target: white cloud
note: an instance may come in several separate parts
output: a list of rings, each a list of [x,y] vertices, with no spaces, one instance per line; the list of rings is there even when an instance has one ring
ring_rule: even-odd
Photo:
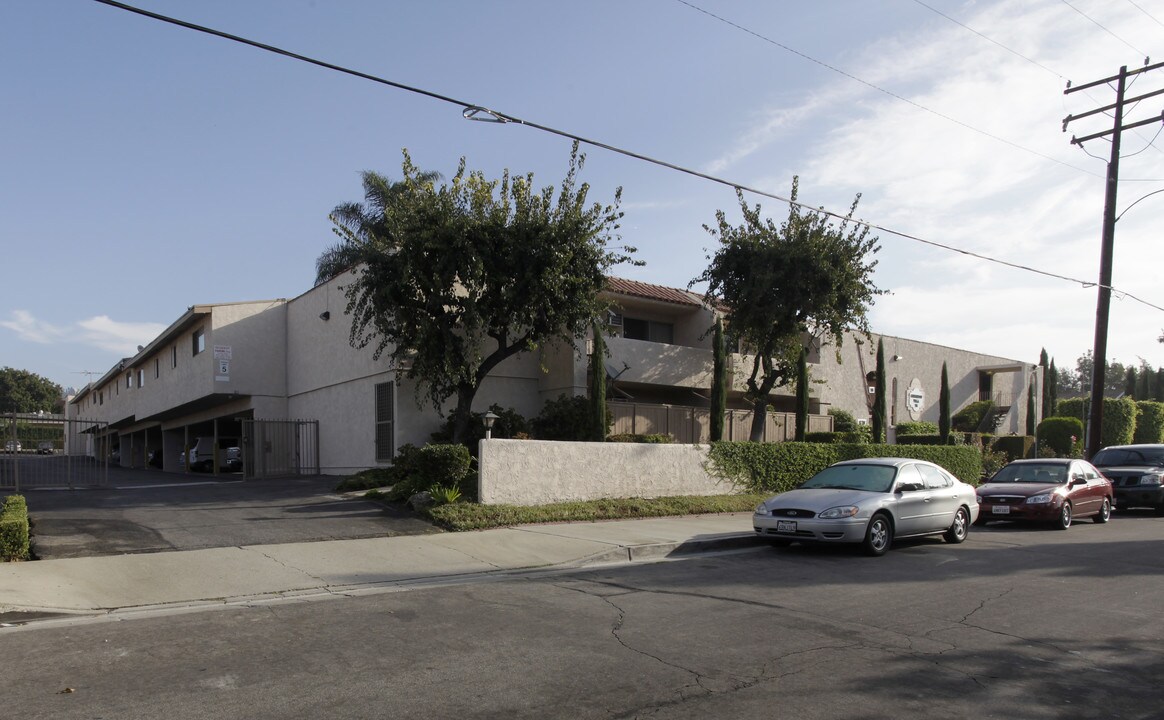
[[[78,321],[69,326],[58,326],[39,320],[26,310],[15,310],[10,313],[10,319],[0,321],[0,326],[14,331],[22,340],[42,344],[80,343],[124,357],[133,356],[137,351],[137,346],[147,344],[167,327],[159,323],[140,323],[116,321],[104,315],[97,316]]]
[[[801,163],[801,200],[843,212],[858,191],[863,195],[857,216],[892,230],[1017,264],[1092,283],[1098,280],[1105,165],[1070,144],[1071,133],[1099,132],[1110,119],[1073,123],[1066,134],[1061,131],[1062,117],[1114,101],[1114,93],[1105,86],[1064,97],[1061,73],[1081,83],[1115,73],[1127,58],[1129,49],[1058,3],[1005,2],[962,6],[958,20],[1041,63],[1036,66],[935,15],[932,25],[867,46],[849,64],[862,79],[931,109],[932,113],[839,76],[817,91],[804,114],[799,107],[769,108],[770,122],[760,123],[712,166],[743,163],[766,150],[760,139],[795,121],[817,129]],[[1096,289],[998,265],[882,232],[877,282],[894,293],[879,299],[872,315],[874,331],[1019,359],[1036,359],[1041,346],[1071,363],[1093,345]],[[1149,198],[1118,225],[1113,286],[1163,307],[1155,264],[1144,261],[1158,256]],[[1108,359],[1123,359],[1147,352],[1152,365],[1164,365],[1164,347],[1154,342],[1164,323],[1164,313],[1117,295],[1111,306]],[[1121,177],[1164,177],[1164,153],[1153,148],[1123,163]],[[1140,18],[1133,7],[1104,7],[1102,22],[1123,37],[1135,37]],[[1121,210],[1160,185],[1121,182]],[[1145,145],[1156,129],[1146,135],[1125,135],[1125,155]],[[1098,140],[1087,149],[1106,160],[1107,143]],[[762,186],[787,184],[773,175]]]
[[[0,320],[0,327],[4,327],[14,331],[23,340],[36,343],[45,344],[55,342],[66,336],[67,330],[38,320],[25,310],[12,310],[10,314],[10,320]]]

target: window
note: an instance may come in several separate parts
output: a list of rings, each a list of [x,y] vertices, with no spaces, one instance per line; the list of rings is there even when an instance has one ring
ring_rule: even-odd
[[[132,388],[133,384],[133,378],[132,371],[126,372],[126,385],[127,389]]]
[[[623,338],[670,344],[673,342],[673,324],[661,322],[644,320],[625,317],[623,321]]]
[[[204,330],[200,328],[193,333],[192,338],[192,343],[193,355],[197,355],[205,350],[206,344]]]
[[[160,360],[155,357],[155,379],[160,378]]]
[[[375,453],[377,462],[391,462],[394,456],[394,381],[375,385]]]
[[[950,487],[953,482],[938,469],[927,465],[917,465],[920,471],[925,480],[925,485],[927,489],[937,489]]]
[[[99,393],[99,400],[98,404],[103,406],[104,399],[104,395],[103,391]]]
[[[139,388],[144,387],[144,369],[140,368],[137,371],[137,385]]]
[[[172,368],[177,368],[177,362],[178,356],[177,347],[176,345],[171,347],[171,364]]]

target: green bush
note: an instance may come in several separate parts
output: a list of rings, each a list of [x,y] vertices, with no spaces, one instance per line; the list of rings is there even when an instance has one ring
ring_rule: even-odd
[[[830,408],[827,414],[833,418],[833,431],[839,433],[852,432],[856,431],[860,427],[852,414],[844,410],[837,408]]]
[[[1137,411],[1136,402],[1129,397],[1116,399],[1104,398],[1102,429],[1101,428],[1101,446],[1130,444],[1135,436]],[[1059,401],[1056,406],[1058,416],[1077,418],[1086,424],[1090,402],[1088,398],[1074,398]]]
[[[990,446],[992,451],[1005,453],[1009,462],[1018,459],[1032,457],[1035,438],[1031,436],[1001,436],[996,438]]]
[[[867,443],[871,441],[871,429],[867,426],[857,426],[859,430],[853,431],[816,432],[806,433],[805,441],[812,443],[828,443],[832,444],[841,443],[849,444],[856,443]]]
[[[902,445],[950,445],[955,444],[953,433],[945,442],[943,442],[941,436],[935,432],[931,434],[914,434],[898,435],[896,439],[897,444]]]
[[[1059,457],[1078,457],[1082,445],[1084,429],[1083,421],[1077,417],[1050,417],[1042,420],[1037,426],[1037,435],[1040,447],[1053,453]]]
[[[953,446],[909,446],[874,444],[841,444],[784,442],[779,443],[721,442],[713,443],[709,457],[709,469],[714,475],[737,483],[753,492],[781,492],[792,489],[817,472],[836,462],[867,457],[907,457],[931,461],[943,467],[962,480],[976,485],[982,473],[982,456],[978,448]]]
[[[541,440],[574,441],[589,441],[592,436],[591,416],[592,412],[589,399],[581,395],[570,396],[560,395],[556,400],[547,401],[539,415],[530,422],[533,436]],[[613,411],[607,407],[607,428],[613,423]]]
[[[904,436],[923,435],[939,435],[939,429],[936,423],[924,421],[906,422],[900,423],[895,426],[896,433],[898,437]]]
[[[1136,403],[1139,413],[1137,417],[1133,442],[1138,443],[1149,443],[1156,444],[1164,442],[1164,403],[1152,401],[1140,401]]]
[[[951,419],[951,428],[956,431],[967,432],[977,432],[985,416],[990,412],[994,405],[991,400],[980,400],[969,404],[954,414]]]
[[[528,434],[531,423],[513,408],[503,408],[495,403],[487,409],[497,416],[491,431],[491,438],[509,439]],[[472,455],[476,454],[479,442],[486,436],[483,419],[485,412],[473,413],[469,426],[469,436],[465,442]],[[430,443],[441,444],[451,443],[453,435],[453,421],[451,416],[446,418],[438,430],[430,435]]]
[[[20,495],[9,495],[0,508],[0,561],[28,560],[30,551],[30,534],[28,513],[25,498]]]
[[[624,434],[610,435],[606,438],[608,442],[630,443],[663,444],[674,444],[674,438],[669,434],[639,434],[624,433]]]

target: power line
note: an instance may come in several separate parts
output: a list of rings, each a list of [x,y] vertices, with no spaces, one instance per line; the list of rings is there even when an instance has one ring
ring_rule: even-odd
[[[918,4],[987,41],[1065,81],[1069,79],[1043,64],[1017,51],[970,27],[926,3],[921,0],[913,0]]]
[[[1128,2],[1139,10],[1145,15],[1164,28],[1164,24],[1159,20],[1149,13],[1142,7],[1133,0],[1128,0]]]
[[[1001,43],[935,8],[921,0],[914,0],[914,2],[968,31],[1018,57],[1063,80],[1070,82],[1068,78],[1055,70]],[[1145,147],[1133,154],[1137,154],[1150,147],[1160,152],[1164,152],[1154,144],[1155,138],[1148,140],[1136,130],[1132,130],[1136,135],[1147,142]],[[1121,182],[1160,182],[1160,179],[1152,178],[1121,179]],[[1083,149],[1085,153],[1096,159],[1102,159]],[[1105,113],[1110,117],[1111,113]]]
[[[983,136],[1036,156],[1096,177],[1103,177],[1101,175],[1079,167],[993,134],[923,105],[808,55],[752,30],[693,4],[687,0],[677,0],[675,1],[723,23],[796,55],[897,100]]]
[[[1133,46],[1121,37],[1082,11],[1067,0],[1060,1],[1088,20],[1115,38],[1140,55],[1145,57],[1145,65],[1148,61],[1147,54]]]
[[[928,240],[867,221],[848,217],[821,207],[816,207],[782,196],[592,139],[537,123],[438,93],[414,87],[316,59],[228,33],[138,8],[113,0],[93,0],[99,3],[164,22],[236,42],[345,74],[415,93],[461,107],[463,116],[468,119],[506,124],[512,123],[525,126],[732,188],[775,200],[811,212],[818,212],[824,215],[899,237],[1000,265],[1078,284],[1084,287],[1095,287],[1096,283],[1017,264],[937,242]],[[1163,308],[1112,287],[1107,288],[1112,291],[1163,312]]]

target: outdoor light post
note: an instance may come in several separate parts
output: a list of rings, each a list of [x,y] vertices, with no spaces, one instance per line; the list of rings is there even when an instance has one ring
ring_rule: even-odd
[[[495,421],[500,417],[489,410],[482,417],[485,429],[485,439],[487,440],[491,439],[491,431]]]

